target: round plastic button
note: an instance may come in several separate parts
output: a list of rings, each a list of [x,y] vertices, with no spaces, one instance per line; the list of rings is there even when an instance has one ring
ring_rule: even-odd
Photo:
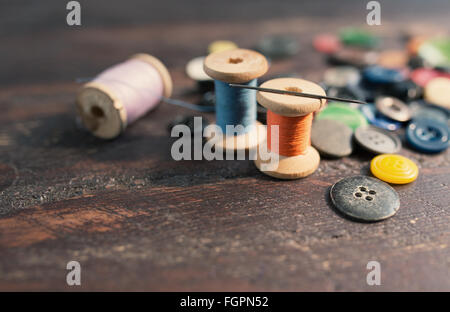
[[[360,109],[364,116],[365,116],[369,123],[375,126],[386,130],[393,131],[397,130],[397,129],[401,128],[402,124],[402,123],[399,122],[386,117],[378,113],[374,105],[372,104],[365,104],[360,107]]]
[[[367,121],[359,110],[351,107],[346,104],[337,102],[331,102],[324,110],[317,115],[317,120],[324,119],[330,119],[342,122],[354,130],[363,125],[367,125]]]
[[[318,150],[321,155],[331,157],[342,157],[350,155],[352,152],[352,142],[353,130],[346,125],[338,121],[326,119],[314,120],[311,131],[311,144]]]
[[[450,98],[449,94],[450,90],[450,78],[442,77],[437,77],[429,81],[425,87],[424,96],[426,100],[432,103],[443,107],[450,110]]]
[[[217,52],[221,52],[224,51],[238,48],[238,47],[234,42],[227,40],[219,40],[211,42],[208,47],[208,52],[209,54]]]
[[[399,100],[395,98],[391,97],[380,97],[376,99],[376,107],[379,112],[384,115],[394,120],[401,122],[405,122],[411,119],[411,112],[409,108],[406,104]]]
[[[350,85],[357,85],[360,80],[360,75],[359,70],[354,67],[348,66],[338,66],[336,67],[332,67],[326,70],[324,74],[324,81],[326,85],[333,87],[344,87]]]
[[[399,155],[391,154],[383,154],[379,155],[372,159],[370,166],[371,171],[374,176],[386,182],[396,184],[404,184],[412,182],[417,179],[418,173],[418,168],[416,164],[407,158]]]
[[[412,120],[407,128],[406,133],[406,138],[409,144],[414,148],[422,152],[429,153],[435,153],[440,152],[448,148],[449,142],[449,128],[446,124],[435,119],[420,118]]]
[[[322,34],[315,37],[313,43],[314,48],[319,52],[327,54],[329,54],[337,52],[340,48],[340,42],[338,38],[334,35],[330,34]]]
[[[371,66],[366,68],[363,72],[363,76],[366,81],[373,84],[388,84],[397,83],[405,80],[405,77],[403,73],[397,70],[393,69],[386,68],[379,66]]]
[[[332,186],[330,192],[330,196],[333,203],[338,210],[345,215],[353,219],[365,221],[379,221],[393,216],[398,210],[400,206],[400,201],[397,192],[389,185],[377,179],[364,176],[354,176],[345,178],[339,181]]]
[[[379,39],[370,33],[364,30],[356,28],[345,28],[339,34],[341,42],[346,45],[356,46],[361,47],[367,48],[371,48],[375,47],[378,43]]]
[[[398,152],[401,148],[401,142],[398,136],[385,130],[372,126],[365,126],[363,127],[359,127],[355,132],[355,137],[357,144],[370,152],[377,154],[390,153],[394,153]]]
[[[420,56],[424,59],[430,64],[435,67],[439,66],[446,67],[450,66],[450,40],[447,38],[435,38],[425,42],[425,43],[421,45],[418,52]]]

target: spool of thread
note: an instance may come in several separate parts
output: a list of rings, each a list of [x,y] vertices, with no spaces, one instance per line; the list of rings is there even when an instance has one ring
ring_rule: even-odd
[[[293,179],[305,177],[311,174],[317,169],[320,162],[320,156],[316,149],[310,145],[311,127],[314,113],[322,108],[325,104],[325,100],[277,94],[258,91],[257,96],[258,103],[267,108],[267,140],[262,144],[267,144],[267,149],[272,153],[277,153],[279,159],[277,168],[272,171],[261,171],[267,175],[281,179]],[[260,87],[283,90],[308,93],[326,96],[325,91],[318,85],[312,82],[306,80],[294,78],[277,78],[264,83]],[[261,165],[266,163],[258,154],[254,164],[261,170]],[[278,136],[272,137],[272,126],[278,126]]]
[[[257,86],[257,78],[263,75],[268,69],[268,63],[265,57],[261,54],[252,50],[240,49],[234,49],[213,53],[206,57],[204,64],[205,72],[215,81],[216,105],[216,124],[221,128],[224,135],[221,141],[213,142],[216,146],[220,145],[223,150],[246,150],[257,147],[259,143],[264,142],[266,134],[264,127],[256,120],[257,112],[256,91],[230,87],[228,83],[237,83]],[[227,126],[238,126],[240,124],[243,128],[241,132],[227,133]]]
[[[77,104],[78,112],[86,128],[94,135],[103,139],[112,139],[119,135],[132,123],[157,106],[163,97],[169,97],[172,92],[172,81],[169,72],[162,62],[149,54],[136,54],[126,61],[108,68],[82,87],[77,98]]]

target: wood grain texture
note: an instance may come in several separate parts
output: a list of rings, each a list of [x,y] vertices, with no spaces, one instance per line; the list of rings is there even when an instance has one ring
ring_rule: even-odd
[[[124,135],[113,141],[100,141],[81,129],[75,120],[75,95],[79,86],[73,82],[76,77],[89,77],[137,52],[148,52],[162,59],[169,67],[174,83],[174,97],[196,102],[200,97],[193,92],[195,84],[184,75],[184,65],[193,57],[204,54],[208,43],[217,39],[230,39],[249,49],[265,34],[282,32],[296,35],[303,46],[299,57],[271,64],[268,75],[296,71],[306,79],[319,82],[325,68],[322,58],[311,50],[313,34],[349,25],[349,19],[311,16],[283,18],[275,15],[271,18],[248,21],[238,16],[234,22],[209,20],[158,22],[153,24],[92,26],[87,25],[77,28],[40,26],[33,33],[20,28],[13,35],[4,34],[0,51],[0,108],[0,290],[74,290],[66,285],[66,264],[71,260],[80,261],[82,268],[82,290],[326,290],[450,290],[450,152],[434,155],[422,155],[404,147],[400,153],[415,161],[420,167],[419,179],[411,184],[394,187],[400,195],[401,207],[396,216],[383,222],[369,224],[353,222],[342,217],[331,205],[328,194],[330,186],[340,178],[358,174],[369,174],[370,155],[361,153],[339,160],[322,160],[317,171],[306,179],[283,181],[273,179],[259,172],[252,161],[173,161],[169,153],[173,139],[168,136],[167,125],[178,115],[192,114],[189,110],[164,104],[128,128]],[[440,22],[437,13],[414,24],[407,20],[389,19],[374,30],[386,37],[386,44],[396,49],[399,32],[412,27],[425,31],[439,31],[439,27],[450,26],[447,17]],[[382,285],[375,288],[366,285],[367,263],[371,260],[380,261],[382,270]],[[359,25],[356,17],[352,14],[352,25]]]

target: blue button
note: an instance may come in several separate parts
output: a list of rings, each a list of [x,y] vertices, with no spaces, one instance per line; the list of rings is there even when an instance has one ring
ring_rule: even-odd
[[[393,131],[399,129],[402,125],[402,123],[400,122],[395,121],[389,118],[385,117],[378,113],[374,105],[372,104],[366,104],[359,107],[363,115],[365,116],[369,123],[377,127],[387,130]]]
[[[397,83],[401,82],[405,80],[405,76],[399,71],[394,69],[385,68],[380,66],[370,66],[363,70],[363,78],[368,82],[374,84],[390,84]]]
[[[406,134],[406,138],[409,144],[414,148],[419,151],[426,153],[436,153],[444,150],[448,148],[449,142],[449,128],[446,124],[435,119],[419,118],[411,121],[407,128]]]

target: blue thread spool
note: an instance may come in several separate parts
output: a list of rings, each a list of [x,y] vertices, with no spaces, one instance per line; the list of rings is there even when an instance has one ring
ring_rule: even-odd
[[[258,52],[244,49],[234,49],[210,54],[205,60],[204,67],[206,73],[215,80],[216,104],[216,123],[221,129],[224,135],[223,142],[216,142],[225,150],[247,150],[258,146],[259,143],[265,140],[266,133],[264,127],[257,127],[258,123],[256,120],[257,113],[256,92],[257,91],[230,87],[228,83],[238,83],[253,86],[257,86],[257,78],[263,75],[268,70],[268,64],[266,58]],[[234,126],[233,132],[227,131],[227,126]]]
[[[243,89],[239,88],[232,88],[226,83],[219,80],[215,80],[216,104],[216,123],[222,129],[223,133],[226,133],[226,125],[242,125],[244,129],[243,133],[249,132],[255,124],[256,118],[256,90]],[[244,84],[251,86],[257,86],[257,79],[254,79]]]

